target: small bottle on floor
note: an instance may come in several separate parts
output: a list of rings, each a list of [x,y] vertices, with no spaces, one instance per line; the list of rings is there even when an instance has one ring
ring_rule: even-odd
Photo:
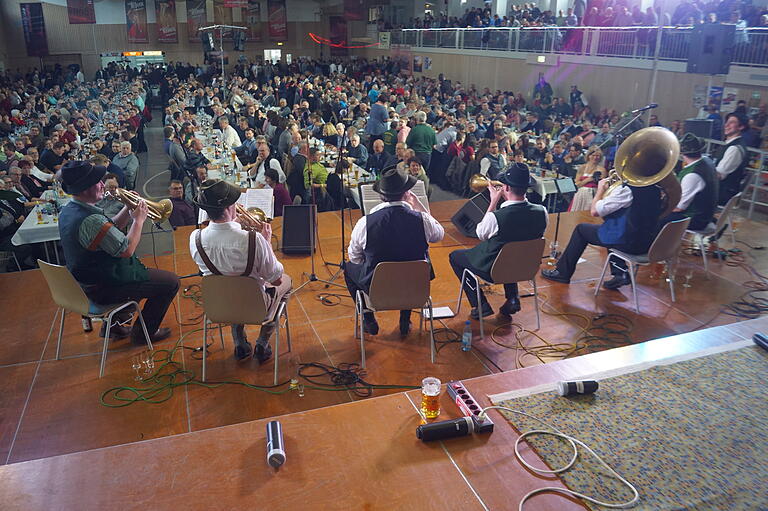
[[[470,351],[471,347],[472,339],[472,334],[471,325],[470,321],[466,321],[462,336],[461,347],[462,351]]]
[[[83,331],[86,332],[91,332],[93,328],[92,327],[92,319],[86,316],[82,316],[81,321],[82,319],[82,323]]]

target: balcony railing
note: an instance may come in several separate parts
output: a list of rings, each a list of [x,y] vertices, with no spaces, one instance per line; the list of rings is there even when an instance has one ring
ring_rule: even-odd
[[[480,28],[405,29],[391,31],[390,44],[426,48],[465,49],[537,53],[554,53],[606,57],[615,57],[653,60],[656,51],[658,27],[546,27],[512,28]],[[768,67],[768,28],[747,28],[736,32],[733,48],[732,64],[759,67]],[[663,27],[658,47],[658,59],[674,61],[687,61],[692,27]]]

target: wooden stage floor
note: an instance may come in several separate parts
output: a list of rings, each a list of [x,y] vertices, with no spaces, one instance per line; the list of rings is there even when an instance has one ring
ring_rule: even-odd
[[[97,333],[83,334],[79,318],[68,318],[60,361],[55,360],[55,333],[48,337],[55,308],[39,270],[0,275],[0,300],[5,318],[0,327],[0,463],[11,463],[158,438],[351,402],[360,399],[350,392],[307,391],[302,398],[295,392],[276,396],[236,386],[211,389],[195,386],[179,387],[167,402],[157,405],[139,403],[123,408],[105,408],[98,403],[101,393],[112,386],[134,384],[130,358],[142,350],[123,341],[113,342],[104,379],[98,379],[100,344]],[[710,278],[705,278],[700,257],[683,255],[678,273],[677,303],[671,304],[666,282],[649,278],[649,269],[641,269],[639,279],[640,315],[635,314],[629,287],[592,296],[604,257],[603,250],[588,248],[570,286],[538,280],[540,295],[546,302],[539,335],[548,341],[569,343],[582,333],[584,321],[570,312],[591,318],[600,314],[619,314],[634,322],[630,336],[633,343],[685,333],[703,327],[738,322],[738,318],[717,313],[723,304],[733,301],[747,290],[742,283],[751,277],[741,268],[710,259]],[[428,334],[412,333],[402,340],[397,331],[397,312],[378,314],[381,332],[367,340],[368,383],[418,385],[423,376],[436,376],[445,381],[479,377],[501,372],[478,352],[482,352],[505,372],[516,368],[517,353],[490,341],[490,332],[502,322],[494,316],[488,319],[485,339],[475,339],[472,352],[463,353],[455,343],[442,348],[435,365],[430,364]],[[289,308],[294,351],[280,357],[280,381],[295,377],[298,364],[313,362],[336,365],[346,362],[359,362],[359,343],[353,336],[353,306],[350,298],[342,298],[337,306],[323,305],[317,295],[325,290],[321,283],[311,283],[291,298]],[[430,248],[436,275],[431,291],[435,306],[454,305],[459,285],[448,264],[448,254],[455,249],[474,245],[478,241],[460,235],[449,219],[464,201],[431,203],[433,214],[446,228],[446,239]],[[213,345],[208,367],[210,380],[242,380],[258,385],[272,384],[272,364],[259,367],[254,360],[240,365],[234,361],[229,333],[225,328],[226,349],[222,352],[217,337]],[[174,331],[173,340],[185,334],[185,346],[199,346],[202,339],[200,324],[193,321],[202,311],[189,299],[179,297],[163,323]],[[332,212],[320,214],[320,251],[316,259],[318,276],[325,279],[329,274],[321,261],[337,262],[340,257],[340,214]],[[198,270],[188,254],[188,228],[175,232],[175,253],[146,259],[144,263],[184,275]],[[737,239],[755,246],[768,239],[768,225],[742,220],[737,221]],[[310,270],[309,257],[277,254],[297,287],[302,281],[301,273]],[[563,214],[558,241],[564,247],[576,222],[594,220],[581,213]],[[514,321],[529,328],[536,327],[532,299],[526,298]],[[768,256],[739,245],[757,271],[768,271]],[[469,311],[464,303],[461,316],[446,321],[447,326],[460,331]],[[201,363],[184,352],[180,357],[187,368],[199,373]],[[495,310],[503,299],[499,289],[488,297]],[[688,268],[693,267],[692,288],[681,286]],[[527,335],[523,341],[531,346],[543,341]],[[554,233],[554,215],[546,236],[551,239]],[[541,364],[538,360],[526,356],[525,365]],[[374,397],[400,392],[375,390]],[[160,343],[158,348],[172,347],[174,340]],[[193,285],[198,279],[184,279],[183,286]],[[500,342],[510,341],[512,335],[499,335]],[[281,237],[279,220],[275,221],[275,233]],[[352,228],[347,216],[347,237]],[[256,338],[255,329],[250,328],[250,338]],[[722,245],[730,246],[727,235]]]

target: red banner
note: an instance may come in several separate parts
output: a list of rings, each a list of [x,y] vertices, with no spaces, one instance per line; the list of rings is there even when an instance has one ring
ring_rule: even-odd
[[[219,25],[234,25],[233,16],[233,12],[231,8],[227,7],[227,0],[214,0],[214,24]],[[223,38],[226,40],[231,40],[233,36],[231,29],[225,29],[223,32]],[[216,33],[216,39],[219,40],[218,30]]]
[[[246,35],[247,33],[247,41],[262,41],[262,35],[261,14],[260,10],[261,4],[260,0],[248,0],[248,4],[247,9],[244,9],[242,19],[245,19],[245,25],[247,28]]]
[[[206,4],[206,0],[186,0],[188,31],[188,37],[189,41],[200,41],[200,34],[198,30],[201,27],[206,26],[207,21]]]
[[[38,3],[20,3],[21,16],[21,20],[27,52],[28,56],[45,56],[49,55],[42,4]]]
[[[224,7],[231,8],[247,8],[248,2],[248,0],[223,0]]]
[[[96,23],[94,5],[93,0],[67,0],[67,9],[69,21],[70,24],[92,24]]]
[[[146,5],[146,0],[125,0],[127,39],[128,43],[148,43],[148,29]]]
[[[178,43],[178,38],[177,28],[176,7],[175,0],[155,0],[156,12],[156,26],[158,43]]]
[[[347,19],[343,16],[329,16],[329,38],[331,42],[330,51],[330,56],[344,56],[348,55],[347,42]]]
[[[287,18],[285,0],[268,0],[268,11],[269,19],[268,24],[270,40],[273,41],[287,41]]]

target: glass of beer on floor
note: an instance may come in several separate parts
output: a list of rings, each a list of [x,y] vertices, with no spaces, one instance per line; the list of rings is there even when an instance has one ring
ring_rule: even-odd
[[[421,410],[424,416],[428,419],[432,419],[438,417],[440,412],[440,406],[439,402],[441,389],[441,383],[439,379],[432,377],[427,377],[422,380],[422,397]]]

